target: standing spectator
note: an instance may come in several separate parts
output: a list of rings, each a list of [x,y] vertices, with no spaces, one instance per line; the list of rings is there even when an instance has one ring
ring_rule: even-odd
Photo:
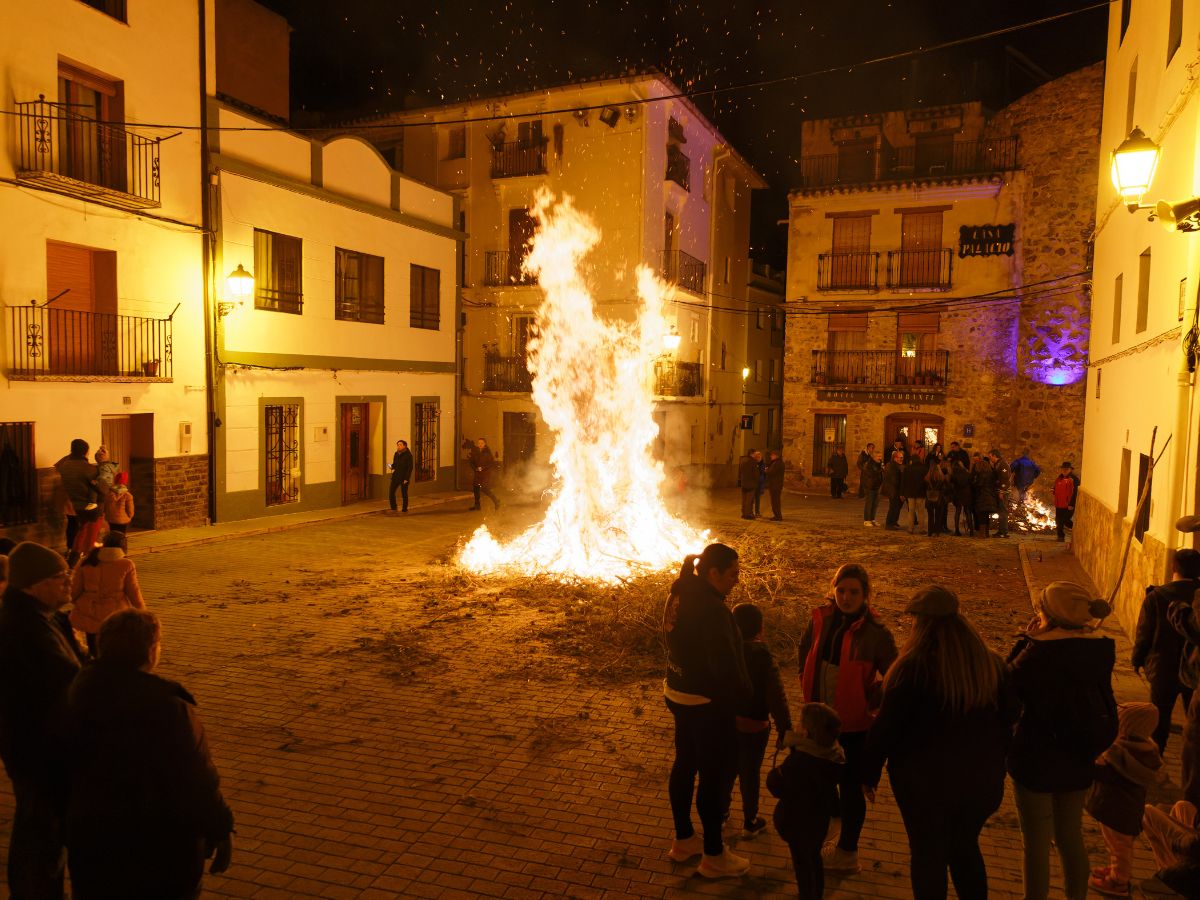
[[[969,458],[965,464],[960,457],[954,456],[951,465],[950,475],[951,487],[951,499],[955,506],[955,527],[954,534],[961,537],[960,522],[965,523],[965,527],[968,534],[974,534],[974,512],[971,475],[967,468]],[[966,456],[965,451],[961,451],[962,456]]]
[[[877,525],[875,518],[879,493],[883,483],[883,469],[881,453],[873,450],[873,454],[864,464],[861,471],[860,484],[864,493],[864,526],[873,527]]]
[[[1092,599],[1084,587],[1070,582],[1052,582],[1043,590],[1036,605],[1037,615],[1009,655],[1009,674],[1014,693],[1022,705],[1008,759],[1024,846],[1023,867],[1025,898],[1047,898],[1049,891],[1049,852],[1052,839],[1061,859],[1067,900],[1084,900],[1088,892],[1089,862],[1082,835],[1082,813],[1085,796],[1093,781],[1095,760],[1117,737],[1117,712],[1111,684],[1116,649],[1112,639],[1098,634],[1091,623],[1112,613],[1106,602]]]
[[[874,443],[867,443],[864,449],[861,450],[856,461],[856,467],[859,473],[858,498],[865,498],[865,489],[862,482],[862,477],[865,465],[874,457]]]
[[[772,511],[772,521],[782,521],[781,504],[785,470],[785,465],[778,450],[769,450],[765,467],[766,483],[767,490],[769,494]]]
[[[987,872],[977,840],[984,825],[1004,800],[1005,756],[1010,737],[1011,713],[1005,700],[1003,659],[989,649],[977,630],[960,614],[958,596],[943,587],[931,586],[918,592],[904,611],[914,617],[910,636],[884,680],[881,709],[868,735],[863,774],[868,798],[872,800],[886,760],[892,789],[908,835],[911,858],[910,877],[914,898],[943,900],[947,895],[947,867],[959,898],[982,898],[987,896]]]
[[[751,687],[744,660],[741,636],[725,599],[740,578],[737,553],[724,544],[711,544],[699,556],[688,555],[672,588],[664,612],[663,629],[667,650],[667,673],[664,682],[665,702],[675,721],[675,757],[669,780],[669,794],[676,835],[667,856],[678,863],[704,853],[698,870],[703,877],[716,878],[745,873],[750,861],[727,850],[722,839],[723,818],[736,772],[738,753],[736,709],[750,697]],[[704,837],[696,835],[691,819],[693,791]]]
[[[902,455],[901,465],[907,465],[910,458],[910,453],[905,439],[902,435],[898,435],[896,439],[893,441],[892,452],[899,451]]]
[[[1089,884],[1097,892],[1110,896],[1129,896],[1134,842],[1141,830],[1148,788],[1163,782],[1161,755],[1151,736],[1158,720],[1157,709],[1149,703],[1126,703],[1119,707],[1119,733],[1115,742],[1097,761],[1094,772],[1094,782],[1085,802],[1086,810],[1100,823],[1102,836],[1109,855],[1109,865],[1093,869]]]
[[[840,785],[840,834],[837,842],[828,844],[822,851],[825,869],[833,872],[858,872],[858,842],[865,819],[866,805],[861,788],[863,757],[867,734],[878,708],[881,693],[880,680],[897,655],[893,637],[869,606],[870,584],[866,570],[858,564],[841,565],[834,576],[826,604],[813,610],[811,621],[798,645],[802,690],[805,701],[826,703],[836,710],[842,722],[841,742],[846,758]]]
[[[995,473],[991,463],[977,455],[972,464],[971,481],[976,533],[981,531],[984,538],[988,538],[993,514],[998,512],[998,498],[995,487]]]
[[[949,497],[952,487],[949,475],[949,465],[942,459],[937,459],[930,462],[926,478],[927,491],[925,500],[927,521],[927,534],[932,537],[948,532],[946,522]]]
[[[897,450],[892,453],[891,459],[884,469],[882,477],[882,492],[888,499],[888,508],[885,521],[885,528],[895,530],[899,528],[900,511],[903,498],[901,491],[903,478],[903,454]]]
[[[739,747],[738,780],[742,803],[744,836],[751,837],[765,829],[767,823],[759,817],[760,773],[770,735],[771,719],[774,719],[779,743],[792,728],[790,712],[780,673],[769,648],[763,638],[763,614],[753,603],[742,603],[733,608],[733,617],[743,640],[743,653],[751,687],[751,695],[740,708],[736,719]]]
[[[848,460],[843,446],[839,444],[835,446],[833,453],[827,464],[827,471],[830,477],[830,484],[831,496],[835,499],[841,499],[846,489],[846,478],[848,474]]]
[[[1164,753],[1168,738],[1172,714],[1177,698],[1181,698],[1185,713],[1190,704],[1193,689],[1181,682],[1180,671],[1185,639],[1170,623],[1167,612],[1173,603],[1181,601],[1190,605],[1196,590],[1200,588],[1200,552],[1190,548],[1179,548],[1173,552],[1172,569],[1175,578],[1167,584],[1147,587],[1137,623],[1131,661],[1135,673],[1143,669],[1150,686],[1150,701],[1157,707],[1159,719],[1152,736],[1160,751]]]
[[[105,620],[111,615],[124,609],[132,608],[145,609],[145,603],[141,593],[134,563],[126,555],[126,542],[124,533],[114,532],[105,537],[102,548],[92,550],[75,572],[72,593],[74,604],[70,617],[71,624],[85,635],[89,656],[96,657],[97,637]]]
[[[939,462],[943,461],[946,457],[946,456],[943,446],[940,442],[934,444],[927,457],[930,463]]]
[[[118,472],[115,477],[115,482],[111,490],[104,495],[104,515],[110,532],[117,532],[125,534],[134,515],[135,509],[133,497],[128,488],[129,476],[127,472]]]
[[[88,460],[89,445],[85,440],[77,438],[71,442],[69,455],[60,459],[54,466],[58,472],[65,495],[64,511],[67,519],[66,532],[66,545],[69,551],[74,545],[80,523],[78,517],[92,502],[93,483],[98,474],[96,466]]]
[[[1187,898],[1200,897],[1200,816],[1195,805],[1186,800],[1179,800],[1172,806],[1145,806],[1143,820],[1143,827],[1154,854],[1158,871],[1156,877],[1179,895]]]
[[[1041,475],[1041,470],[1029,456],[1029,451],[1026,449],[1021,456],[1014,460],[1009,467],[1013,477],[1012,481],[1018,491],[1020,501],[1024,504],[1027,498],[1028,492],[1033,483]]]
[[[8,888],[13,899],[61,900],[64,891],[63,846],[63,813],[69,756],[63,731],[68,688],[80,669],[84,656],[61,609],[70,602],[71,575],[61,555],[33,542],[18,543],[9,556],[8,582],[0,607],[0,756],[12,784],[15,805],[8,857]]]
[[[1200,803],[1200,624],[1194,610],[1195,599],[1194,595],[1177,598],[1168,607],[1167,615],[1169,623],[1183,639],[1179,672],[1180,680],[1184,687],[1192,691],[1181,736],[1181,786],[1184,798],[1195,805]]]
[[[1073,526],[1073,512],[1075,505],[1075,498],[1079,480],[1074,476],[1072,462],[1065,461],[1061,464],[1060,473],[1054,483],[1053,490],[1055,506],[1055,516],[1058,542],[1065,542],[1067,533]]]
[[[928,465],[921,447],[910,459],[903,473],[901,483],[901,493],[908,502],[910,532],[915,533],[921,527],[927,493],[926,477],[928,473]]]
[[[997,497],[997,510],[999,517],[998,522],[999,528],[997,536],[1003,538],[1008,537],[1008,510],[1010,473],[998,450],[992,449],[989,453],[989,461],[993,468],[995,488]]]
[[[225,872],[231,860],[233,817],[221,794],[219,782],[193,698],[181,685],[152,674],[160,655],[160,625],[154,613],[139,609],[122,611],[108,618],[101,629],[98,661],[79,676],[70,690],[72,764],[66,822],[73,897],[77,900],[171,900],[198,897],[205,859],[214,856],[210,872]]]
[[[401,512],[408,512],[409,486],[414,464],[414,459],[406,441],[402,440],[397,440],[392,462],[389,467],[392,472],[389,489],[389,503],[390,509],[394,513],[397,509],[396,494],[398,488],[401,493],[402,505]],[[475,500],[478,507],[480,498],[477,490]]]
[[[743,519],[753,520],[755,516],[754,509],[755,496],[758,489],[759,473],[759,463],[761,459],[761,453],[755,449],[748,449],[739,466],[739,486],[741,490],[742,504],[741,514]]]
[[[837,712],[826,704],[808,703],[802,708],[800,720],[802,734],[795,736],[790,753],[783,763],[768,774],[767,788],[778,800],[773,816],[777,832],[788,843],[800,900],[822,900],[824,884],[822,845],[831,820],[839,814],[838,785],[845,760],[844,753],[837,740],[841,725]]]
[[[474,442],[474,446],[470,453],[470,461],[473,472],[473,484],[474,504],[471,510],[481,510],[481,494],[486,496],[493,502],[495,510],[499,508],[500,502],[490,487],[496,464],[495,458],[485,439],[481,437]]]
[[[754,500],[754,514],[756,518],[761,517],[761,499],[766,490],[767,483],[766,466],[766,462],[760,453],[758,460],[758,477]]]
[[[958,441],[953,441],[949,444],[950,448],[946,456],[947,460],[953,465],[955,461],[960,462],[964,469],[969,469],[971,462],[969,454],[963,449]]]

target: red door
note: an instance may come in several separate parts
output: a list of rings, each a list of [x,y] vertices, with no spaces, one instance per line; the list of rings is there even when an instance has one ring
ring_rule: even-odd
[[[367,404],[361,403],[341,404],[341,442],[343,498],[342,503],[347,504],[367,499],[369,468]]]

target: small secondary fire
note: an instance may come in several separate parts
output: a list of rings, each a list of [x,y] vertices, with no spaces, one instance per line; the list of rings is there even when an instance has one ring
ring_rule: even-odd
[[[709,537],[666,512],[661,497],[663,467],[650,453],[655,438],[653,360],[661,354],[668,327],[663,308],[674,292],[645,265],[637,268],[637,291],[642,305],[634,322],[601,320],[579,270],[583,259],[601,238],[597,227],[566,195],[556,204],[549,190],[540,190],[532,212],[540,224],[524,267],[536,277],[545,297],[537,313],[537,333],[528,346],[533,398],[556,438],[551,460],[555,477],[551,501],[542,521],[506,544],[501,544],[481,525],[459,555],[458,563],[471,571],[544,574],[563,580],[612,581],[677,565],[687,553],[700,551]]]

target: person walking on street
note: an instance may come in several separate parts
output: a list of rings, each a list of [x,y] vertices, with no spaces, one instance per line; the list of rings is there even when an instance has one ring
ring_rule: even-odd
[[[1200,807],[1200,621],[1195,612],[1195,594],[1188,596],[1186,590],[1181,590],[1180,595],[1169,604],[1167,612],[1168,622],[1183,639],[1179,672],[1180,681],[1185,688],[1192,691],[1181,736],[1181,786],[1184,799]]]
[[[761,453],[755,449],[750,448],[739,464],[739,486],[741,490],[742,503],[741,514],[743,519],[751,520],[755,518],[754,506],[759,480]]]
[[[865,462],[861,469],[860,482],[864,492],[864,526],[871,527],[877,526],[875,519],[879,495],[883,482],[883,469],[881,453],[873,450],[873,455]]]
[[[900,450],[894,450],[891,459],[884,468],[882,476],[882,493],[888,498],[888,508],[885,521],[885,527],[890,530],[899,530],[899,521],[902,501],[903,455]]]
[[[711,544],[699,556],[687,555],[665,605],[662,628],[667,650],[667,668],[663,696],[675,723],[675,756],[667,786],[676,834],[667,856],[679,863],[703,854],[698,872],[709,879],[741,874],[749,869],[749,860],[726,849],[722,835],[723,820],[737,770],[738,748],[735,711],[751,699],[751,685],[744,658],[742,638],[725,599],[740,578],[737,552],[724,544]],[[697,835],[690,816],[694,797],[704,836]]]
[[[397,511],[396,491],[400,489],[402,505],[400,512],[407,512],[409,500],[409,485],[414,465],[414,459],[406,441],[402,440],[397,440],[392,462],[389,467],[392,473],[389,490],[389,504],[391,512]],[[479,498],[477,492],[476,499],[477,506]]]
[[[1008,511],[1010,472],[1008,467],[1003,460],[998,450],[992,449],[989,453],[989,461],[993,468],[999,518],[998,523],[999,528],[997,536],[1003,538],[1008,537]]]
[[[80,526],[79,516],[91,505],[96,508],[93,501],[94,488],[93,484],[98,474],[98,469],[88,458],[89,445],[85,440],[77,438],[71,442],[69,455],[62,458],[53,465],[58,472],[65,495],[64,510],[67,518],[66,531],[66,545],[69,551],[74,547],[77,533]]]
[[[1061,465],[1059,474],[1054,483],[1053,490],[1055,506],[1055,517],[1058,542],[1064,542],[1068,531],[1073,527],[1073,513],[1075,505],[1075,498],[1079,482],[1073,473],[1073,464],[1069,461],[1064,461]]]
[[[33,542],[18,543],[8,557],[8,582],[0,606],[0,756],[12,784],[15,803],[9,849],[7,878],[10,895],[15,900],[61,900],[64,894],[64,840],[63,823],[69,755],[65,735],[67,693],[85,658],[62,610],[71,601],[71,574],[61,554]]]
[[[766,486],[770,499],[773,521],[782,521],[781,505],[785,470],[784,462],[779,451],[769,449],[765,466]]]
[[[968,452],[962,448],[960,442],[956,441],[952,441],[949,446],[949,450],[945,457],[952,466],[955,461],[959,461],[964,469],[969,469],[971,462]]]
[[[471,510],[481,510],[481,494],[486,496],[493,502],[495,510],[499,508],[500,502],[491,489],[491,483],[496,464],[494,456],[485,439],[481,437],[475,441],[470,454],[470,462],[473,472],[473,484],[474,504]]]
[[[125,534],[111,533],[104,538],[103,547],[94,549],[84,558],[80,566],[75,570],[72,589],[73,607],[69,618],[73,627],[84,633],[89,657],[96,657],[98,635],[104,621],[111,615],[121,610],[131,608],[145,609],[145,602],[140,589],[134,562],[126,556],[127,548]]]
[[[1029,451],[1025,450],[1022,455],[1013,461],[1009,467],[1012,474],[1013,485],[1017,488],[1021,503],[1025,504],[1030,487],[1041,474],[1040,469],[1029,456]]]
[[[859,473],[858,498],[865,498],[865,490],[862,481],[864,466],[874,457],[874,443],[867,443],[864,449],[861,450],[856,461],[856,467]]]
[[[835,446],[834,450],[827,463],[827,471],[830,477],[830,486],[831,496],[835,499],[841,499],[846,490],[846,478],[848,474],[848,460],[843,446],[839,444]]]

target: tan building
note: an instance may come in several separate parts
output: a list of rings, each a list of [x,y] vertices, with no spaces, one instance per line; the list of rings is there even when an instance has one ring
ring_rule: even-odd
[[[531,400],[525,346],[542,294],[520,268],[534,224],[529,214],[535,192],[543,187],[575,198],[577,207],[594,218],[604,237],[588,262],[591,289],[605,315],[624,318],[634,311],[636,265],[648,263],[680,287],[672,314],[680,337],[678,349],[665,352],[658,365],[660,442],[667,469],[729,481],[744,446],[742,369],[750,365],[745,340],[749,271],[748,251],[751,190],[766,185],[704,117],[661,75],[640,75],[390,115],[362,131],[409,175],[455,194],[460,200],[459,228],[469,234],[461,275],[463,287],[461,430],[466,437],[486,436],[509,471],[524,466],[545,473],[552,437]]]
[[[752,263],[748,288],[749,316],[726,312],[730,319],[718,328],[721,333],[734,333],[740,325],[746,329],[747,358],[744,408],[749,420],[740,424],[754,436],[746,438],[746,442],[758,449],[780,449],[782,444],[783,368],[786,320],[785,309],[785,273],[766,264]]]
[[[997,448],[1008,461],[1026,450],[1049,473],[1065,457],[1078,459],[1082,433],[1082,392],[1087,350],[1086,255],[1092,213],[1075,192],[1093,190],[1102,67],[1096,66],[1048,83],[992,117],[977,102],[804,122],[800,188],[790,195],[787,346],[783,422],[785,457],[792,472],[819,480],[835,445],[844,444],[852,460],[868,442],[883,450],[900,436],[908,445],[959,442],[972,453]],[[1045,499],[1051,479],[1044,476],[1038,486]]]

